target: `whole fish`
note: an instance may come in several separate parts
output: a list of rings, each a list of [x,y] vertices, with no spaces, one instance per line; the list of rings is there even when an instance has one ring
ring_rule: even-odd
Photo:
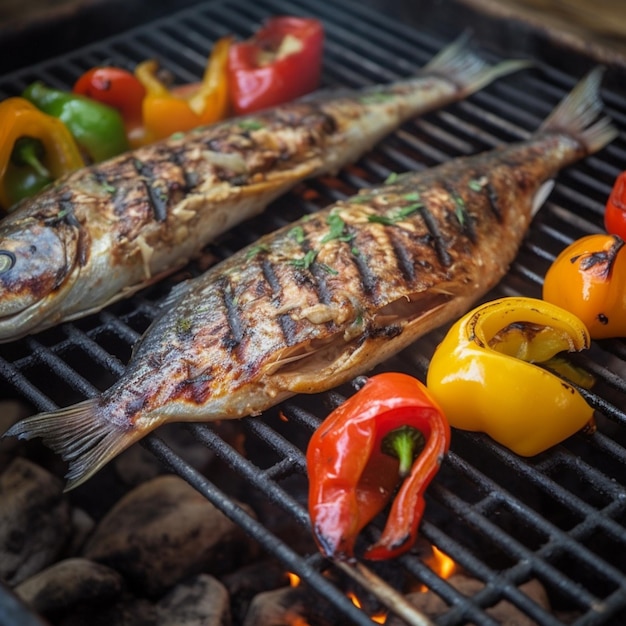
[[[163,310],[137,345],[123,377],[100,396],[67,408],[30,417],[14,425],[6,434],[23,438],[39,437],[69,463],[68,487],[79,485],[121,451],[160,425],[172,421],[209,421],[258,414],[293,394],[323,392],[369,369],[429,331],[463,314],[504,276],[517,253],[536,206],[545,199],[546,184],[564,167],[605,146],[617,133],[607,118],[599,118],[599,71],[594,71],[558,106],[539,131],[525,141],[474,156],[456,159],[424,172],[400,175],[395,182],[365,191],[263,237],[195,279],[179,284],[163,304]]]
[[[528,63],[511,61],[491,67],[469,51],[467,39],[463,37],[436,56],[416,77],[390,85],[371,87],[334,96],[322,93],[310,98],[185,133],[69,174],[32,199],[25,200],[0,223],[0,343],[93,313],[182,267],[214,238],[236,224],[261,212],[270,202],[305,178],[335,171],[358,158],[381,139],[410,118],[462,98],[504,74],[520,69]]]

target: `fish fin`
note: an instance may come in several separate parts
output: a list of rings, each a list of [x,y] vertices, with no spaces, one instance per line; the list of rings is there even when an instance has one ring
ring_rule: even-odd
[[[105,412],[101,410],[97,399],[90,399],[69,407],[28,417],[14,424],[2,437],[16,436],[21,440],[29,440],[39,436],[45,445],[61,456],[70,465],[65,477],[67,480],[66,491],[76,487],[92,476],[109,461],[146,433],[130,426],[125,428],[107,419]]]
[[[546,119],[540,127],[540,132],[564,132],[575,138],[582,143],[590,154],[596,152],[618,136],[618,131],[609,118],[600,116],[603,105],[600,95],[600,86],[604,68],[599,66],[588,73],[560,103]]]
[[[470,35],[465,32],[451,44],[438,53],[420,72],[420,74],[436,74],[444,76],[457,85],[461,94],[466,96],[481,89],[498,78],[531,66],[532,62],[528,60],[508,60],[492,66],[469,49]]]
[[[533,217],[539,211],[553,190],[555,185],[555,180],[551,179],[542,184],[537,191],[534,197],[531,212]]]

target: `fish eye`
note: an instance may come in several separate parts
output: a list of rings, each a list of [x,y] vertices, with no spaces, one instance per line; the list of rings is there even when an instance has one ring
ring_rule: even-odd
[[[16,259],[15,255],[12,252],[4,250],[0,250],[0,273],[3,273],[9,270],[15,265]]]

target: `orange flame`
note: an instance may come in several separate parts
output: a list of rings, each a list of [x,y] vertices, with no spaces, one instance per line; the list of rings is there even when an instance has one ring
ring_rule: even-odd
[[[289,580],[289,583],[291,587],[295,587],[299,585],[300,583],[300,577],[298,576],[294,573],[290,572],[286,572],[287,576]]]
[[[374,614],[370,616],[373,622],[380,624],[385,624],[387,617],[386,613],[382,612],[380,613]],[[352,592],[347,592],[347,596],[357,608],[362,609],[362,604],[356,595]]]
[[[425,560],[426,564],[437,574],[444,579],[450,578],[457,571],[457,566],[454,560],[436,547],[437,546],[431,545],[432,555]],[[428,591],[428,587],[425,585],[421,585],[417,591],[424,593]]]

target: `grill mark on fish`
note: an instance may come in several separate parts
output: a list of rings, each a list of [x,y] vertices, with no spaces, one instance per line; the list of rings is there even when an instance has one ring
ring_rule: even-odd
[[[172,151],[171,159],[174,164],[179,167],[181,172],[184,183],[184,193],[188,194],[197,186],[199,179],[198,174],[193,171],[189,171],[187,167],[187,161],[184,149]]]
[[[274,266],[264,254],[261,264],[261,268],[262,274],[271,291],[275,305],[279,307],[281,302],[282,288],[279,280],[274,269]],[[286,345],[292,345],[297,329],[297,324],[288,313],[279,313],[277,319],[280,330]]]
[[[224,339],[224,344],[227,349],[232,352],[240,345],[244,337],[244,333],[241,321],[240,311],[237,305],[236,299],[233,293],[232,286],[227,277],[223,277],[218,286],[222,302],[225,305],[227,322],[229,327],[229,333]]]
[[[404,279],[410,283],[414,281],[416,276],[415,269],[414,251],[408,248],[407,247],[402,239],[397,237],[392,237],[391,242],[392,248],[400,270]]]
[[[436,253],[440,264],[444,267],[451,267],[453,260],[447,249],[446,241],[440,230],[438,222],[436,218],[428,208],[426,203],[418,209],[418,211],[424,221],[430,236],[430,242]]]
[[[484,188],[485,189],[489,207],[491,211],[496,218],[498,222],[502,223],[503,217],[500,208],[498,195],[496,190],[492,183],[488,181]]]
[[[146,198],[157,222],[164,222],[167,218],[167,206],[169,197],[167,192],[162,185],[157,186],[158,180],[154,178],[151,167],[146,163],[137,158],[133,158],[132,163],[137,173],[142,177],[142,181],[145,186],[147,193]]]

